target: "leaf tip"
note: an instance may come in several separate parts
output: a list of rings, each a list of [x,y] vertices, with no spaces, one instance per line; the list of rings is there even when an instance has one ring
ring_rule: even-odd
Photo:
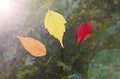
[[[15,37],[19,39],[20,37],[21,36],[17,36]]]

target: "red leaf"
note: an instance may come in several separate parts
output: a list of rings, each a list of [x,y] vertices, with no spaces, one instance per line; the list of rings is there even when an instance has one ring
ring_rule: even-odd
[[[85,24],[81,26],[79,26],[77,33],[77,39],[78,43],[80,43],[86,40],[91,36],[92,32],[92,27],[93,27],[92,23],[88,23],[90,24]]]

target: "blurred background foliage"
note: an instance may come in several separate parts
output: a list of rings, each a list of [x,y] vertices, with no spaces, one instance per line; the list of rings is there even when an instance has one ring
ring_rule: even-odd
[[[16,7],[17,7],[13,14],[14,15],[9,16],[9,17],[5,15],[0,18],[0,79],[119,79],[119,73],[120,61],[119,57],[120,49],[119,39],[120,35],[120,0],[13,0],[17,3]],[[46,13],[48,9],[61,13],[66,19],[67,21],[66,27],[66,31],[63,38],[64,48],[64,50],[60,45],[60,44],[57,39],[50,35],[46,29],[44,27],[44,18]],[[40,41],[47,46],[47,56],[43,57],[34,57],[29,54],[22,46],[21,44],[16,38],[17,35],[31,37],[36,39]],[[76,34],[78,26],[79,26],[85,23],[88,23],[91,22],[94,24],[92,36],[89,39],[82,43],[78,45],[76,39]]]

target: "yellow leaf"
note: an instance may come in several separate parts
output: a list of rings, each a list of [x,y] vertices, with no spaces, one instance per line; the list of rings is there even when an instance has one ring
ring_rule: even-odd
[[[62,40],[65,30],[65,25],[63,25],[67,22],[66,21],[62,15],[56,12],[49,10],[48,10],[47,14],[46,14],[44,22],[45,24],[45,28],[48,30],[51,35],[52,35],[60,41],[62,47],[64,47],[63,44]]]
[[[40,42],[39,41],[32,38],[26,37],[16,36],[21,42],[24,48],[32,55],[37,57],[40,56],[45,56],[46,54],[46,47]]]

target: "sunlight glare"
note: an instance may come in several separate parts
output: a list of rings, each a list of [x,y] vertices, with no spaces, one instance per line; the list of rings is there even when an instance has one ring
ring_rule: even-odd
[[[3,16],[4,15],[9,14],[13,12],[13,4],[12,0],[0,0],[0,14],[1,12]]]

